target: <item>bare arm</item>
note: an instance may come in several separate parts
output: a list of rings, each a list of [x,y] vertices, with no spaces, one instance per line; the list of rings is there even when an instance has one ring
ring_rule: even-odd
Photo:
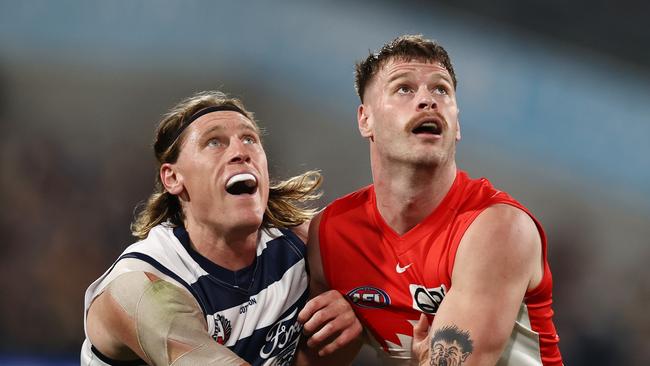
[[[427,325],[421,321],[414,329],[415,340],[420,343],[420,349],[413,348],[422,365],[447,365],[453,358],[458,365],[494,365],[499,358],[512,331],[517,314],[527,289],[533,289],[542,279],[541,241],[536,226],[530,217],[520,210],[508,205],[495,205],[482,212],[465,234],[458,248],[452,276],[452,286],[437,312],[425,343],[421,338]]]
[[[96,298],[89,308],[87,319],[88,335],[93,345],[108,357],[124,360],[141,358],[150,365],[249,365],[227,348],[213,341],[207,332],[207,326],[201,310],[193,297],[186,291],[149,273],[141,272],[130,272],[119,276],[108,285],[105,291]]]
[[[296,365],[341,365],[350,364],[358,352],[361,346],[360,336],[362,328],[349,303],[338,291],[330,290],[324,275],[320,253],[318,232],[322,212],[315,216],[309,227],[308,251],[308,259],[310,271],[310,299],[303,310],[299,314],[298,320],[304,324],[304,332],[308,339],[302,343],[297,356]]]

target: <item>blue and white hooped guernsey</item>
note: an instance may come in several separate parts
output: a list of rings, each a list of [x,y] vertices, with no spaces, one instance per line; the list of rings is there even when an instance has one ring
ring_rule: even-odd
[[[290,230],[274,228],[262,231],[258,242],[256,259],[251,266],[234,272],[218,266],[205,258],[191,248],[188,234],[183,227],[173,228],[163,224],[152,229],[147,238],[128,247],[106,273],[88,287],[85,295],[84,326],[86,328],[86,314],[93,299],[100,294],[111,281],[121,274],[133,271],[146,271],[188,290],[198,302],[206,318],[209,335],[217,342],[226,346],[252,365],[290,365],[297,349],[302,327],[297,321],[298,312],[304,307],[308,298],[308,278],[305,259],[307,246]],[[81,351],[81,365],[112,365],[111,360],[102,355],[91,344],[87,336]]]

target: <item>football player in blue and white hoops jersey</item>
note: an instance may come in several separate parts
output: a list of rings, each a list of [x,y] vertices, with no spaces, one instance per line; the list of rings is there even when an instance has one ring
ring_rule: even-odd
[[[247,111],[241,102],[220,92],[202,92],[179,103],[163,118],[158,127],[154,145],[159,171],[154,192],[138,214],[132,226],[133,234],[141,240],[126,249],[108,270],[86,290],[84,315],[86,336],[81,353],[81,365],[244,365],[349,364],[359,345],[360,324],[347,301],[338,292],[330,291],[310,297],[306,260],[307,227],[314,211],[302,208],[301,203],[317,198],[321,177],[314,171],[274,184],[270,184],[265,152],[260,139],[260,130],[251,112]]]

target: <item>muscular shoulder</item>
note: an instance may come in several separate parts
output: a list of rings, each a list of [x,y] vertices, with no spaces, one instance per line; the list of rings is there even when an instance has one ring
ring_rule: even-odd
[[[469,227],[463,241],[477,242],[475,245],[468,244],[478,250],[481,244],[487,245],[487,250],[500,252],[504,251],[513,252],[528,252],[539,244],[539,233],[535,224],[531,217],[519,208],[506,204],[496,204],[484,210]]]
[[[507,228],[537,232],[534,222],[528,214],[519,208],[505,203],[498,203],[490,206],[481,212],[476,221],[476,225],[484,229],[492,228],[496,230],[509,229]]]
[[[186,339],[198,339],[207,337],[207,327],[198,303],[185,289],[161,279],[153,274],[145,272],[127,272],[113,279],[103,292],[95,299],[88,311],[88,335],[93,345],[110,358],[121,359],[132,359],[137,356],[150,363],[163,364],[172,363],[167,358],[175,359],[187,349],[183,346],[181,351],[168,354],[161,352],[167,341],[167,336],[176,333],[186,335],[189,328],[196,337],[186,337]],[[182,324],[185,328],[179,329],[177,324]]]
[[[98,348],[101,352],[109,357],[117,359],[132,359],[138,357],[145,357],[137,346],[137,326],[134,320],[141,299],[154,278],[150,273],[133,271],[121,274],[112,279],[105,288],[93,301],[88,310],[87,321],[87,327],[88,335],[93,345]]]
[[[485,209],[470,226],[463,237],[458,249],[453,277],[457,277],[457,270],[472,273],[472,279],[487,273],[491,273],[497,277],[502,276],[522,276],[528,278],[533,283],[536,279],[537,266],[541,261],[541,239],[537,228],[533,220],[527,213],[516,207],[506,204],[496,204]]]

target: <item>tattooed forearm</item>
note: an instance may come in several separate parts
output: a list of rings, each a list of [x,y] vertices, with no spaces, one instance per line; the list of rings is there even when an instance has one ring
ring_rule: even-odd
[[[435,366],[461,366],[471,354],[473,350],[473,342],[468,331],[463,331],[454,325],[450,326],[446,326],[440,329],[436,330],[431,340],[430,351],[431,358],[430,365]]]

